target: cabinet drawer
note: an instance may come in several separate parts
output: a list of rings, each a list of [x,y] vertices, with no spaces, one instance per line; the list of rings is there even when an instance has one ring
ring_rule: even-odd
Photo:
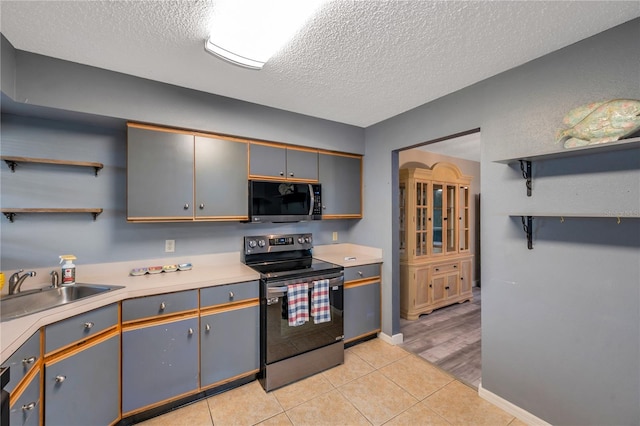
[[[11,393],[15,387],[27,374],[36,364],[40,356],[40,333],[36,332],[15,352],[0,366],[5,367],[10,367],[10,380],[4,389]]]
[[[259,284],[257,280],[253,281],[226,285],[222,285],[206,288],[200,290],[200,301],[201,307],[204,307],[241,301],[249,299],[254,299],[259,297]]]
[[[126,300],[123,302],[122,315],[122,321],[125,322],[150,317],[162,316],[190,310],[198,309],[198,289],[174,293],[169,293]]]
[[[460,270],[459,269],[459,262],[447,262],[449,263],[437,264],[432,266],[432,273],[434,274],[438,274],[451,272]]]
[[[10,411],[9,424],[13,426],[35,426],[39,425],[40,389],[40,372],[37,372],[23,392],[11,406]]]
[[[345,283],[350,281],[366,279],[380,276],[380,264],[368,264],[370,265],[365,265],[349,267],[344,269],[344,279]]]
[[[45,354],[49,353],[77,341],[83,340],[99,333],[104,330],[117,324],[118,320],[118,308],[117,304],[113,304],[82,314],[81,314],[45,327]]]

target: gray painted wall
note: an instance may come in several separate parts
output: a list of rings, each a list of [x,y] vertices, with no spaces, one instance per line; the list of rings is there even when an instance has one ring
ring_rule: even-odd
[[[638,150],[534,163],[533,197],[527,198],[519,167],[494,163],[496,159],[561,150],[553,136],[567,110],[591,101],[615,98],[640,98],[640,19],[630,22],[366,129],[365,217],[354,229],[355,241],[384,248],[383,330],[389,334],[399,332],[398,271],[391,266],[398,217],[388,201],[398,190],[390,184],[396,171],[392,168],[393,150],[480,126],[482,133],[482,209],[481,230],[483,307],[482,330],[482,387],[553,424],[640,424],[640,219],[625,219],[618,225],[615,219],[536,219],[534,223],[534,250],[527,250],[520,220],[508,217],[509,212],[543,212],[639,215],[640,207],[640,156]],[[393,223],[393,229],[381,225]]]

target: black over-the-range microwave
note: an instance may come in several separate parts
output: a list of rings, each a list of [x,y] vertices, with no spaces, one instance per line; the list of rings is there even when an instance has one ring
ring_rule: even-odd
[[[249,220],[253,223],[282,222],[292,222],[316,220],[322,219],[322,207],[321,184],[300,183],[283,181],[269,181],[249,180]]]

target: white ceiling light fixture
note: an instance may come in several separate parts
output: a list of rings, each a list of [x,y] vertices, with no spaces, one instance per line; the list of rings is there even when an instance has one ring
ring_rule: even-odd
[[[252,69],[260,69],[307,21],[326,0],[217,0],[214,4],[214,11],[210,26],[210,34],[205,43],[205,50],[231,63]]]

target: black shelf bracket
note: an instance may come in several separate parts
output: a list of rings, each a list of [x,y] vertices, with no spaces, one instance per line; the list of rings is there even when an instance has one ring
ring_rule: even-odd
[[[526,180],[527,196],[531,197],[532,193],[532,182],[531,165],[531,161],[525,160],[519,160],[523,178]]]
[[[11,170],[11,171],[15,173],[16,165],[17,167],[17,162],[12,160],[5,160],[6,163]]]
[[[7,219],[12,223],[14,222],[14,218],[16,214],[17,213],[11,212],[5,212],[4,214]]]
[[[531,216],[521,216],[523,228],[527,238],[527,246],[529,250],[533,249],[532,238],[532,227],[533,217]]]

